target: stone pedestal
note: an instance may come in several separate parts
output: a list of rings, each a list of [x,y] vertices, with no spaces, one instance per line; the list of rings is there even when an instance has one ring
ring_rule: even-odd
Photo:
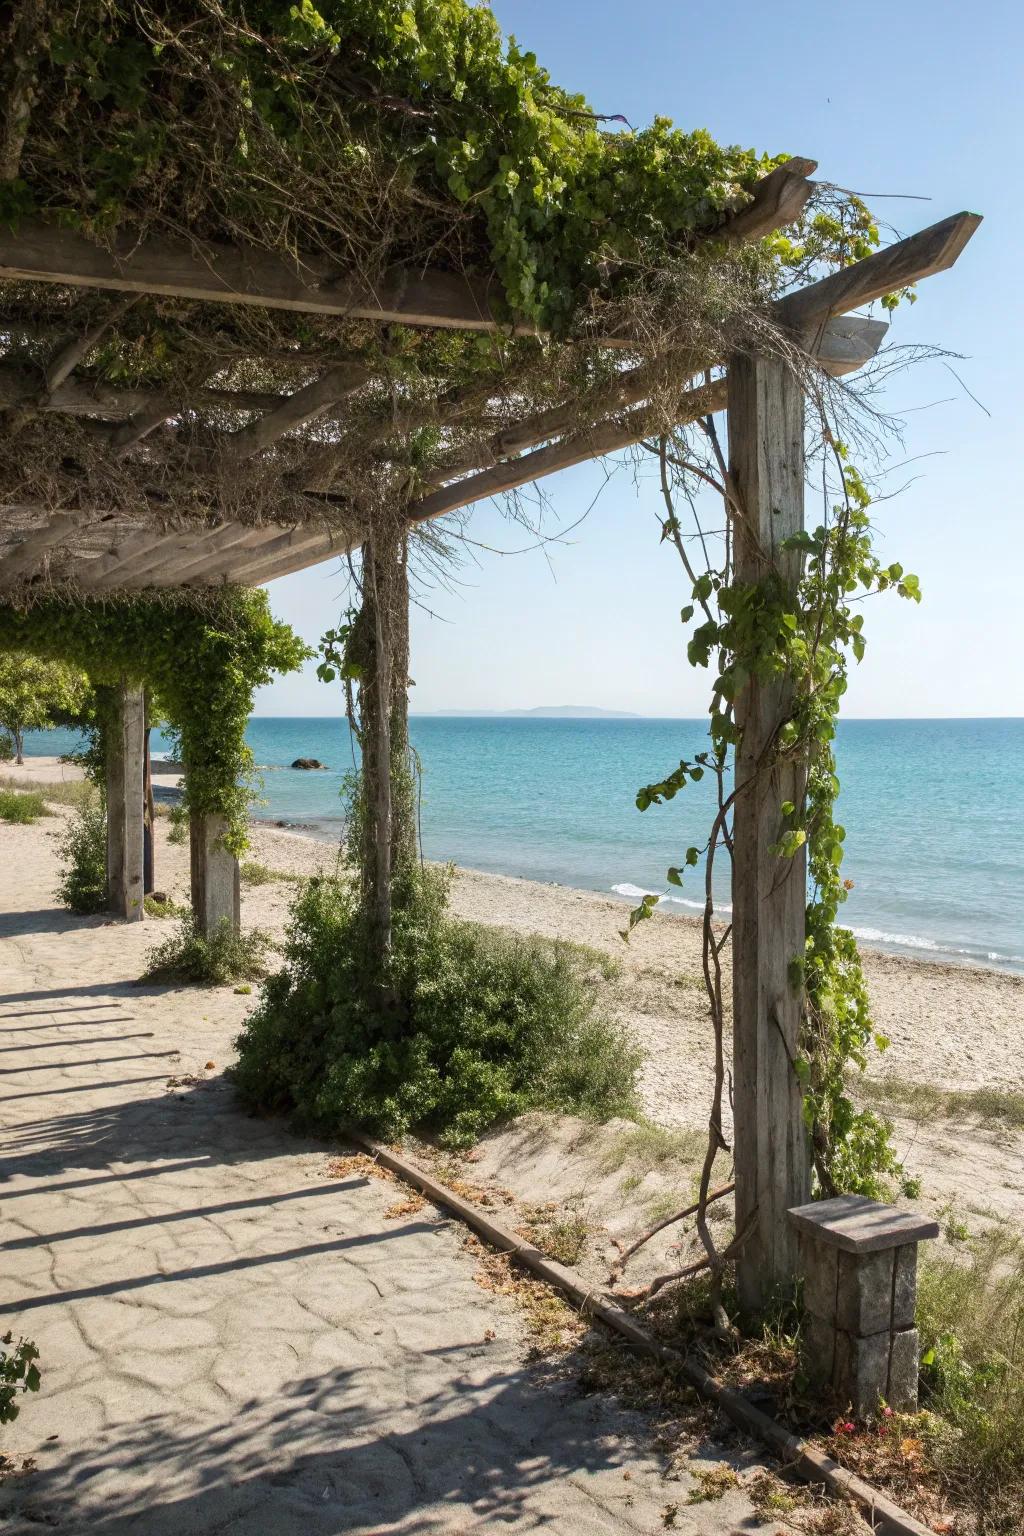
[[[877,1411],[881,1400],[898,1411],[917,1408],[919,1351],[915,1317],[918,1242],[938,1236],[938,1224],[915,1213],[874,1202],[862,1196],[847,1195],[794,1208],[787,1213],[798,1234],[806,1316],[803,1335],[804,1364],[815,1386],[828,1389],[859,1418]]]

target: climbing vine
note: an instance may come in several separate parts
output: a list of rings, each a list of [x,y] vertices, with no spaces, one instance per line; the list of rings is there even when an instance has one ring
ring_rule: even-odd
[[[851,1066],[864,1068],[871,1046],[884,1049],[888,1043],[873,1025],[855,936],[837,920],[852,883],[842,877],[845,831],[835,816],[839,788],[833,745],[851,655],[859,662],[865,651],[862,599],[889,589],[911,601],[920,601],[919,581],[896,563],[883,564],[873,546],[869,491],[841,441],[827,435],[838,474],[838,496],[827,505],[822,523],[783,542],[782,549],[800,555],[804,570],[795,591],[774,568],[754,583],[736,580],[727,529],[725,566],[696,573],[686,549],[667,471],[671,456],[664,440],[660,446],[666,512],[661,537],[676,546],[691,578],[693,602],[682,609],[682,621],[689,625],[699,608],[702,618],[688,641],[688,661],[712,672],[708,750],[682,762],[661,781],[641,787],[636,798],[640,811],[672,799],[679,791],[711,774],[717,782],[717,812],[705,844],[687,848],[681,864],[666,871],[669,885],[682,886],[687,872],[705,863],[705,975],[717,1037],[717,1081],[707,1175],[716,1152],[727,1145],[721,1130],[724,1013],[720,954],[729,935],[714,926],[713,870],[720,848],[731,854],[731,820],[738,796],[754,786],[730,786],[733,758],[743,736],[735,707],[751,680],[765,688],[785,682],[791,690],[790,702],[758,773],[787,762],[805,768],[801,798],[782,802],[780,838],[768,852],[784,862],[806,847],[809,877],[805,953],[791,957],[790,983],[802,996],[804,1027],[793,1069],[799,1075],[819,1190],[826,1195],[847,1191],[878,1195],[886,1178],[906,1186],[884,1123],[870,1111],[858,1109],[849,1095],[846,1074]],[[710,419],[702,425],[713,446],[729,521],[739,510]],[[650,892],[632,913],[626,934],[654,912],[660,897]],[[680,484],[693,467],[675,459]]]
[[[177,752],[187,769],[186,800],[190,812],[220,814],[228,819],[225,845],[237,855],[246,847],[253,761],[244,737],[255,690],[277,673],[295,671],[311,652],[288,626],[272,618],[265,592],[228,588],[197,603],[194,598],[124,597],[112,602],[76,601],[59,597],[38,601],[29,608],[0,605],[0,650],[20,651],[65,662],[86,672],[96,691],[98,724],[101,730],[110,688],[123,680],[152,692],[175,740]]]

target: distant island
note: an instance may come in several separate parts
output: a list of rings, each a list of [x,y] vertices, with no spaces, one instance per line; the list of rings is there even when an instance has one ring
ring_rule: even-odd
[[[637,719],[642,717],[632,712],[611,710],[591,706],[562,705],[558,706],[541,706],[530,709],[478,710],[456,709],[419,712],[425,715],[449,717],[546,718],[590,718]]]

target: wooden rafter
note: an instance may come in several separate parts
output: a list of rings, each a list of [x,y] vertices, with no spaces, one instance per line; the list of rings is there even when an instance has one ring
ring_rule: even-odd
[[[263,450],[288,432],[324,416],[329,409],[361,387],[371,375],[365,367],[352,363],[338,365],[283,400],[271,411],[228,437],[221,451],[227,462],[239,462]]]
[[[69,378],[75,368],[102,340],[108,332],[138,300],[138,295],[130,295],[111,305],[106,314],[83,335],[72,340],[59,349],[46,368],[44,393],[48,396]]]
[[[143,387],[122,387],[100,382],[69,378],[55,388],[38,408],[48,412],[120,422],[124,422],[141,412],[166,406],[169,398],[161,391]],[[221,409],[228,411],[269,411],[275,409],[291,397],[279,394],[255,391],[201,387],[189,395],[188,408]],[[30,369],[11,363],[0,362],[0,409],[33,401],[39,394],[39,378]],[[174,412],[185,409],[180,399],[173,402]]]
[[[594,458],[628,448],[663,429],[664,410],[646,408],[573,432],[545,447],[498,463],[427,495],[412,504],[410,514],[415,521],[430,519]],[[874,356],[888,327],[886,322],[855,317],[825,327],[813,352],[825,371],[839,375],[861,366]],[[724,408],[726,388],[724,378],[708,387],[694,388],[681,395],[676,423],[682,425]],[[554,413],[543,413],[501,438],[527,445],[550,437],[547,427]]]
[[[952,267],[983,220],[979,214],[960,212],[939,222],[780,300],[774,308],[779,324],[799,334],[822,327],[832,317],[848,312]]]

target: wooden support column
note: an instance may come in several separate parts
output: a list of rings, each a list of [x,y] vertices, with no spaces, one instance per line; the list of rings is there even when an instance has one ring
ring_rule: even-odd
[[[129,921],[140,921],[144,915],[144,836],[143,823],[144,789],[143,769],[145,732],[143,692],[123,683],[113,691],[116,703],[107,743],[106,784],[107,812],[107,877],[109,906],[113,912]]]
[[[801,762],[771,765],[775,735],[788,714],[792,689],[784,679],[769,686],[751,681],[737,701],[737,720],[744,734],[736,752],[733,871],[734,1145],[737,1231],[751,1222],[751,1232],[737,1259],[737,1279],[741,1311],[748,1320],[756,1317],[776,1290],[790,1287],[798,1268],[797,1245],[787,1211],[811,1199],[810,1142],[802,1121],[802,1094],[793,1064],[798,1048],[802,1014],[801,996],[790,983],[790,962],[804,954],[807,863],[802,849],[790,860],[769,852],[783,834],[782,802],[801,803],[806,769]],[[780,546],[803,527],[804,481],[804,413],[801,386],[782,360],[734,356],[728,366],[728,420],[731,473],[741,510],[735,542],[736,581],[749,584],[777,575],[794,591],[800,578],[801,556]]]
[[[226,918],[237,933],[240,928],[240,873],[238,860],[223,847],[223,837],[227,829],[226,817],[210,814],[193,814],[190,821],[191,885],[192,906],[198,928],[207,937],[211,936]]]

